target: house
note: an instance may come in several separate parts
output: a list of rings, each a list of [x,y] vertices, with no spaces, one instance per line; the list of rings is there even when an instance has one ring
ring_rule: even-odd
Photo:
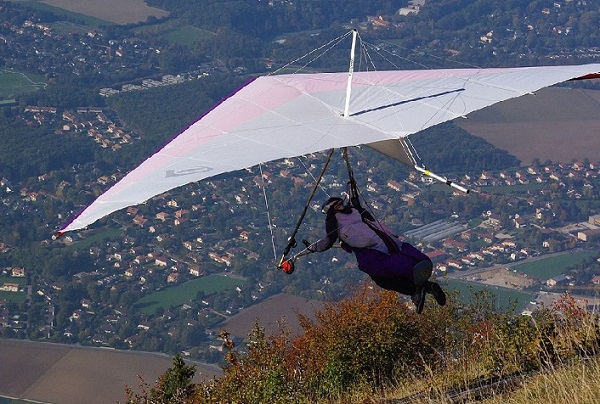
[[[229,256],[225,255],[221,256],[218,254],[214,252],[210,252],[209,255],[210,258],[217,262],[227,264],[225,265],[230,266],[231,264],[231,259]]]
[[[385,21],[384,17],[380,15],[381,16],[369,16],[367,17],[368,21],[375,25],[376,26],[383,27],[387,27],[389,26],[389,22],[387,21]]]
[[[407,7],[400,8],[397,13],[399,14],[397,15],[405,16],[411,14],[418,14],[421,9],[425,4],[425,0],[410,0]]]
[[[149,220],[140,215],[136,215],[133,219],[133,223],[141,227],[144,227],[148,221]]]
[[[516,228],[519,229],[523,228],[527,226],[527,222],[521,217],[518,217],[514,219],[514,223]]]
[[[72,314],[70,318],[71,321],[80,319],[83,316],[84,312],[80,309],[76,309]]]
[[[18,292],[19,288],[19,284],[15,283],[10,283],[6,282],[1,286],[0,287],[0,291],[11,292]]]
[[[600,229],[592,229],[590,230],[586,230],[578,232],[577,237],[580,240],[587,242],[598,240],[600,240]]]
[[[447,262],[447,266],[450,267],[457,269],[462,269],[463,267],[462,262],[457,260],[448,260]]]
[[[138,324],[137,328],[142,330],[147,331],[150,329],[150,323],[145,322],[141,322],[143,323]]]
[[[566,283],[570,278],[567,276],[563,274],[562,274],[547,280],[546,283],[548,286],[552,287],[556,286],[560,284]]]
[[[398,182],[394,180],[390,180],[387,182],[387,186],[391,189],[395,191],[401,191],[402,189],[402,185]]]
[[[181,219],[186,216],[189,212],[190,211],[185,209],[181,209],[175,212],[175,216],[177,219]]]
[[[199,266],[197,265],[190,265],[189,268],[189,273],[193,276],[194,276],[198,277],[202,275],[202,272]]]
[[[466,251],[468,244],[457,240],[451,239],[445,239],[443,243],[443,246],[447,248],[455,248],[459,250],[460,251]]]
[[[488,33],[480,37],[480,41],[483,43],[491,43],[493,39],[493,31],[489,31]]]
[[[131,267],[127,269],[126,269],[124,273],[125,277],[130,278],[137,276],[135,275],[141,272],[141,269],[138,267]]]
[[[23,268],[17,267],[13,267],[11,271],[11,276],[13,277],[17,277],[21,278],[25,277],[25,271]]]

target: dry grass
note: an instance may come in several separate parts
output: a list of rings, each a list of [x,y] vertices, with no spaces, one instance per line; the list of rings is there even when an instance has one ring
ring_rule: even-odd
[[[485,404],[541,404],[558,403],[581,404],[596,403],[600,402],[600,366],[600,358],[594,357],[578,361],[578,362],[552,372],[546,372],[524,383],[522,387],[510,394],[500,396],[484,401]]]

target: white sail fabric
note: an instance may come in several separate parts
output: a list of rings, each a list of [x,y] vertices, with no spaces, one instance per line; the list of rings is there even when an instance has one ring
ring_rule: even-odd
[[[270,76],[260,77],[250,82],[188,127],[178,136],[109,189],[62,229],[60,233],[84,228],[110,213],[141,202],[174,188],[220,174],[253,166],[263,162],[307,154],[333,148],[367,144],[405,137],[437,124],[454,119],[504,100],[521,96],[564,81],[600,72],[600,64],[514,68],[359,72],[353,74],[349,116],[343,117],[348,73],[325,73]]]

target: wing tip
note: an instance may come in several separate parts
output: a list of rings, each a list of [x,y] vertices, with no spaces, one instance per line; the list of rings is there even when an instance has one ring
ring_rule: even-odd
[[[52,236],[52,240],[57,240],[63,236],[64,236],[65,232],[66,231],[58,230],[60,231],[56,231]]]

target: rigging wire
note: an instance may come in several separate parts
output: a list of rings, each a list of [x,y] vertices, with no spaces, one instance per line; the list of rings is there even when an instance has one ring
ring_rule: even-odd
[[[397,49],[401,49],[421,57],[424,55],[434,59],[454,64],[460,65],[464,67],[480,69],[482,68],[481,66],[465,62],[463,62],[446,57],[435,55],[431,53],[423,51],[418,51],[382,39],[376,38],[380,42],[390,47]],[[394,66],[396,66],[394,63],[387,59],[382,55],[382,51],[393,56],[393,57],[426,69],[432,69],[432,67],[407,57],[400,56],[396,53],[389,50],[385,47],[378,46],[370,43],[365,43],[374,48],[380,56]]]
[[[316,183],[323,193],[329,197],[330,197],[330,195],[328,191],[321,185],[321,180],[317,179],[303,161],[302,162],[301,156],[297,156],[296,158],[300,163],[303,167],[308,176],[310,176],[312,180]]]
[[[268,227],[270,232],[273,254],[275,261],[277,259],[277,255],[276,251],[275,240],[273,229],[273,225],[269,207],[268,199],[266,191],[266,183],[262,188],[265,205],[267,218],[268,222]],[[261,178],[264,178],[263,173],[262,167],[262,163],[259,163],[259,167]]]
[[[274,75],[309,56],[325,48],[325,50],[311,59],[303,65],[295,70],[294,73],[298,73],[300,71],[304,69],[309,65],[324,55],[336,46],[343,40],[348,36],[352,34],[352,31],[350,31],[332,40],[321,46],[310,51],[304,55],[286,64],[273,72],[269,74],[269,76]]]
[[[369,49],[396,69],[400,70],[401,68],[388,57],[384,54],[390,55],[398,59],[413,63],[426,69],[431,69],[431,67],[414,61],[392,52],[385,47],[367,42],[361,36],[361,46],[364,50],[366,57],[368,57],[375,71],[376,69],[374,61],[369,52]],[[420,163],[424,168],[424,165],[422,161],[408,137],[403,137],[402,146],[404,148],[408,147],[413,155],[418,157]],[[447,111],[449,106],[460,96],[457,92],[454,97],[450,98],[446,103],[438,108],[438,112]],[[435,118],[436,114],[434,112],[421,128],[427,127],[429,122]],[[452,61],[470,67],[481,68],[476,66],[456,61]],[[383,43],[400,48],[404,47],[387,42]],[[430,54],[426,55],[440,59],[444,59],[443,58]],[[467,83],[470,79],[466,78],[463,82]],[[447,58],[443,60],[448,60]]]

